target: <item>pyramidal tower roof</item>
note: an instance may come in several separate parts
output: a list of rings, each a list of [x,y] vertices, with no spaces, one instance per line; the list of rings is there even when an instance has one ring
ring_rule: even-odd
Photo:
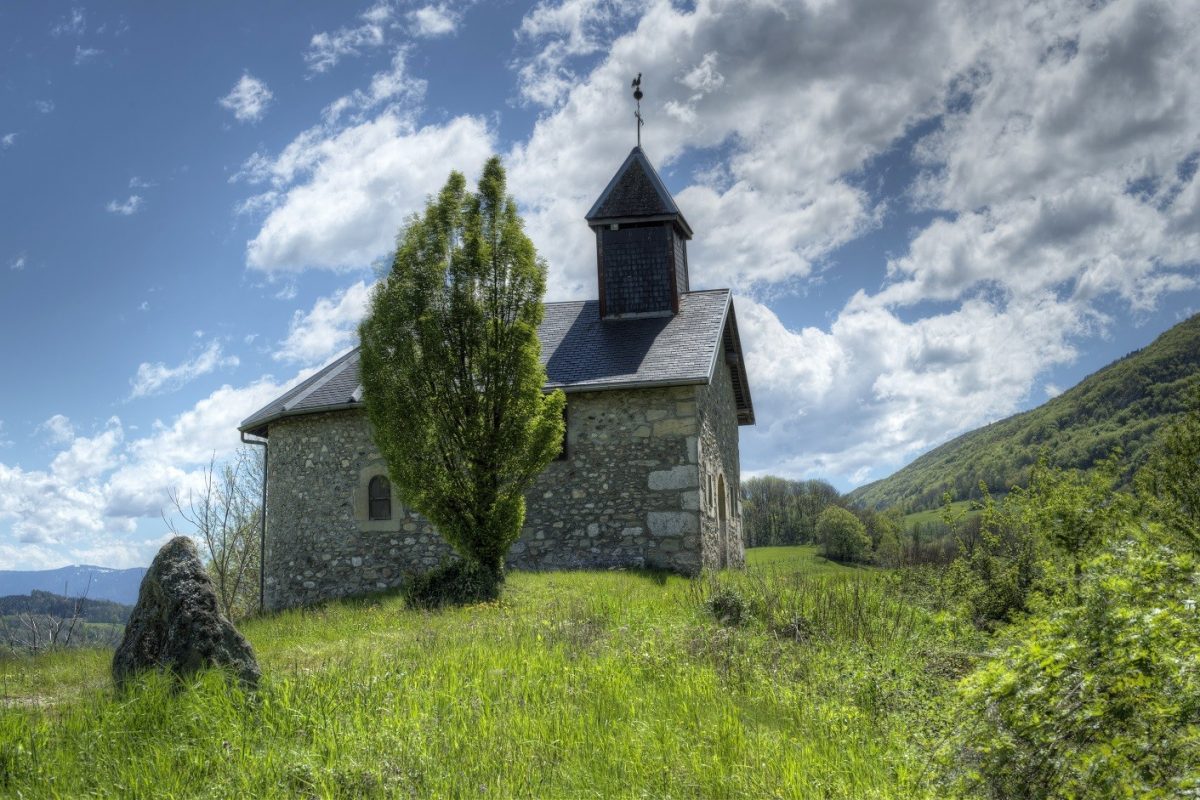
[[[634,147],[585,217],[589,223],[599,223],[610,220],[673,220],[678,222],[690,239],[692,232],[662,180],[640,147]]]

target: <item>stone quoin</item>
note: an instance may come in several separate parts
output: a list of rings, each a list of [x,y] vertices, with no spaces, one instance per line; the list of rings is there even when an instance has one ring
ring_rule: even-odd
[[[742,565],[738,427],[755,421],[730,290],[690,291],[686,244],[693,232],[640,146],[633,149],[585,218],[597,237],[598,300],[547,303],[539,336],[548,389],[561,388],[567,395],[566,434],[562,456],[549,464],[526,495],[527,512],[522,534],[509,552],[507,564],[518,569],[657,567],[684,573]],[[358,377],[358,349],[354,349],[243,421],[240,431],[267,441],[268,458],[263,576],[265,608],[274,609],[397,587],[411,571],[431,568],[453,552],[427,520],[401,505],[387,481],[387,467],[374,444]]]

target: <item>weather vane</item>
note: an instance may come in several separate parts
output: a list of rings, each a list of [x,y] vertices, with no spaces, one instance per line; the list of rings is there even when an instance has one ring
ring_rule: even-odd
[[[633,95],[637,105],[635,112],[635,116],[637,120],[637,145],[640,149],[641,142],[640,135],[644,121],[640,112],[640,102],[643,97],[643,93],[641,89],[641,83],[642,73],[639,72],[636,78],[632,80]]]

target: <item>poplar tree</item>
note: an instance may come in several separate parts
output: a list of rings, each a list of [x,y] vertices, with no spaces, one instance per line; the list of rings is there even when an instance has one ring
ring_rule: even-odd
[[[362,385],[375,439],[400,499],[427,518],[469,564],[502,581],[505,554],[519,535],[525,515],[524,492],[559,451],[563,435],[565,396],[559,389],[546,394],[537,329],[543,315],[546,266],[524,231],[514,200],[506,194],[505,172],[498,156],[485,164],[476,193],[467,192],[464,175],[453,171],[439,195],[428,202],[423,215],[411,217],[401,231],[391,269],[373,290],[369,312],[360,327]]]

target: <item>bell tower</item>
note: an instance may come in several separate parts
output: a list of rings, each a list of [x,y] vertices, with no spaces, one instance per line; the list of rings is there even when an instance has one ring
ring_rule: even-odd
[[[634,82],[635,98],[639,101],[638,120],[639,145],[634,147],[585,217],[596,234],[600,315],[604,320],[678,314],[680,294],[689,291],[686,242],[692,238],[692,230],[640,146],[641,106],[640,74]]]
[[[635,147],[586,216],[588,224],[596,232],[600,310],[602,318],[665,315],[679,312],[679,294],[688,291],[687,240],[692,238],[691,228],[640,147]]]

